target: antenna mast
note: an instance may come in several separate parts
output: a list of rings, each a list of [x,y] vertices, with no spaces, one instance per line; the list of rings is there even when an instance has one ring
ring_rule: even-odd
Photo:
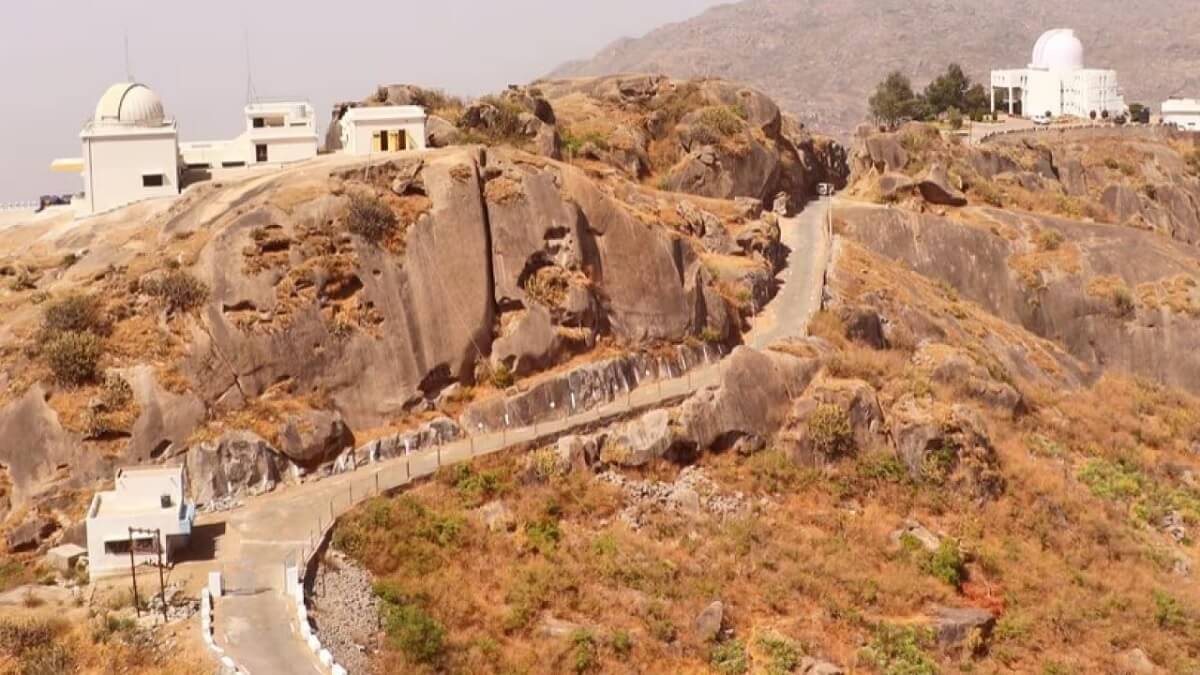
[[[126,81],[133,82],[134,80],[132,73],[129,50],[128,32],[126,28],[123,38],[124,61],[125,69]]]
[[[246,68],[246,104],[250,104],[254,102],[256,95],[253,80],[253,76],[249,40],[248,29],[244,29],[244,40]]]

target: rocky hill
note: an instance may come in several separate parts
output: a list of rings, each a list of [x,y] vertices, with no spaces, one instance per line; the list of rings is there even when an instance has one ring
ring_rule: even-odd
[[[848,193],[887,207],[853,204],[837,211],[845,233],[869,246],[955,288],[996,315],[1057,341],[1093,367],[1117,369],[1200,392],[1200,364],[1186,356],[1200,347],[1200,154],[1191,136],[1153,128],[1087,130],[1033,134],[981,148],[944,140],[934,128],[913,124],[894,134],[876,134],[863,138],[854,155],[855,177]]]
[[[1177,138],[1114,134],[981,149],[964,146],[917,125],[894,135],[863,137],[850,156],[856,172],[833,217],[837,233],[822,311],[809,326],[810,336],[733,352],[717,383],[661,410],[449,471],[403,494],[372,500],[339,522],[332,541],[340,557],[325,572],[346,579],[332,593],[318,591],[314,610],[382,671],[492,672],[936,673],[940,672],[1189,673],[1200,667],[1196,526],[1200,526],[1200,411],[1194,368],[1200,250],[1161,220],[1158,232],[1110,212],[1106,220],[1054,214],[1077,160],[1095,197],[1138,176],[1187,192],[1193,178],[1168,169]],[[366,596],[385,619],[384,635],[372,634],[342,597]],[[1140,164],[1130,176],[1104,159],[1132,153],[1150,164],[1154,149],[1163,160],[1158,173]],[[1043,160],[1053,165],[1035,186],[1015,188],[1025,171]]]
[[[0,230],[3,284],[0,360],[0,456],[6,488],[1,512],[26,529],[9,543],[13,549],[36,548],[61,536],[55,529],[78,521],[92,486],[125,463],[186,460],[196,494],[206,503],[303,473],[324,470],[356,443],[417,426],[536,379],[539,373],[657,350],[738,344],[749,317],[773,295],[782,259],[777,214],[804,203],[819,180],[845,181],[847,167],[840,147],[795,130],[764,95],[733,85],[638,78],[515,89],[468,106],[450,102],[430,126],[432,144],[453,146],[389,162],[331,155],[292,169],[194,185],[173,203],[144,203],[80,223],[49,212]],[[419,92],[409,87],[382,88],[384,99]],[[723,125],[713,130],[705,120],[715,113]]]
[[[921,86],[951,62],[959,62],[974,79],[985,82],[991,68],[1025,66],[1038,35],[1049,28],[1072,27],[1084,42],[1088,64],[1118,69],[1128,100],[1156,105],[1168,95],[1188,95],[1200,90],[1199,59],[1190,38],[1200,30],[1200,21],[1186,0],[1172,0],[1146,5],[1113,0],[1071,0],[1049,3],[1032,0],[962,4],[941,0],[811,0],[748,0],[715,7],[692,19],[660,28],[640,38],[620,40],[589,59],[563,65],[552,73],[552,78],[622,72],[659,72],[679,77],[720,77],[751,84],[775,95],[784,108],[810,127],[847,135],[864,117],[869,94],[890,70],[899,69]]]
[[[921,125],[856,138],[851,150],[805,132],[761,92],[724,82],[634,76],[549,81],[465,103],[405,86],[385,87],[355,105],[423,100],[432,110],[429,151],[370,161],[331,154],[296,167],[193,185],[178,199],[145,203],[78,223],[55,211],[0,222],[0,446],[4,555],[0,565],[0,604],[40,582],[76,583],[41,568],[36,555],[54,542],[77,539],[87,499],[122,464],[185,461],[194,498],[206,509],[234,508],[257,493],[321,479],[374,455],[386,459],[503,424],[530,425],[616,400],[642,377],[671,377],[725,355],[695,390],[605,418],[577,415],[575,434],[450,467],[396,494],[376,495],[338,521],[310,615],[338,660],[383,672],[1052,673],[1192,673],[1200,669],[1196,528],[1200,526],[1200,378],[1194,357],[1200,325],[1197,153],[1185,137],[1150,129],[1042,133],[974,147]],[[144,672],[178,672],[120,607],[79,607],[68,624],[31,623],[23,606],[0,610],[0,669],[91,673],[98,654],[139,660]],[[821,227],[811,212],[787,219],[823,180],[846,186],[831,215],[836,234],[825,269],[808,270],[823,307],[800,335],[755,350],[742,344],[785,267],[813,258],[786,249],[783,228]],[[215,546],[237,556],[242,523]]]

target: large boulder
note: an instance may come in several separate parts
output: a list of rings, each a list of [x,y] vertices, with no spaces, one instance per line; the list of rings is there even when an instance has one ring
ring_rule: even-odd
[[[524,376],[553,365],[557,360],[562,349],[562,342],[546,308],[536,303],[531,303],[494,344],[493,349],[493,361],[497,364],[502,364],[516,375]]]
[[[679,411],[679,438],[698,450],[728,447],[743,439],[765,439],[780,429],[787,421],[792,398],[801,394],[818,371],[821,362],[815,358],[801,358],[775,351],[760,352],[740,346],[732,353],[722,371],[719,385],[701,390],[684,402]]]
[[[913,479],[952,487],[979,501],[994,499],[1002,494],[1005,488],[1005,480],[999,468],[999,458],[991,442],[982,418],[974,409],[964,405],[955,405],[945,412],[935,411],[927,401],[919,402],[910,395],[902,399],[890,412],[889,419],[897,451]]]
[[[265,440],[250,432],[227,432],[214,441],[200,443],[190,448],[186,456],[185,466],[193,499],[197,504],[210,507],[222,500],[257,494],[271,490],[287,477],[291,463]]]
[[[980,608],[953,608],[938,606],[931,612],[930,623],[939,644],[945,646],[952,646],[961,644],[974,634],[981,641],[986,641],[995,625],[996,617],[991,611]]]
[[[676,435],[671,423],[670,413],[665,410],[654,410],[620,426],[606,437],[600,451],[600,462],[629,467],[638,467],[646,465],[657,459],[663,458],[676,442]]]
[[[791,426],[791,454],[798,462],[807,463],[831,459],[830,452],[853,452],[858,449],[868,448],[882,440],[884,419],[874,388],[864,381],[823,378],[810,386],[805,394],[793,404]],[[831,416],[821,410],[837,410],[839,416]],[[842,429],[829,429],[843,421],[846,426]]]
[[[10,528],[6,534],[6,544],[8,552],[13,553],[26,552],[35,550],[55,532],[61,527],[53,517],[36,513],[29,516],[19,524]]]
[[[953,185],[945,166],[935,162],[917,184],[918,189],[925,201],[933,204],[959,207],[967,205],[967,199],[960,189]]]
[[[712,252],[726,255],[736,252],[738,248],[721,219],[711,213],[698,208],[691,201],[681,199],[677,205],[677,212],[683,220],[683,225],[688,233],[701,239],[707,249]]]
[[[354,435],[339,413],[321,410],[306,410],[302,412],[286,415],[280,430],[280,452],[296,464],[308,468],[312,468],[334,459],[344,451],[354,447]]]
[[[345,217],[347,198],[324,195],[286,210],[267,207],[232,212],[229,224],[215,230],[193,271],[211,289],[210,300],[191,327],[191,354],[184,369],[195,384],[194,393],[217,411],[237,409],[284,381],[296,396],[325,392],[353,427],[366,428],[382,425],[405,411],[415,398],[440,389],[452,381],[472,382],[479,354],[490,349],[495,310],[489,263],[489,231],[478,173],[479,151],[466,148],[427,154],[418,175],[425,194],[405,198],[429,205],[406,223],[404,251],[395,252],[349,236],[336,236],[323,245],[320,226]],[[241,263],[256,233],[269,232],[289,245],[283,264],[262,269]],[[340,305],[372,318],[365,329],[342,330],[331,315]],[[390,163],[373,165],[373,176],[385,181],[379,199],[401,199],[390,190],[391,179],[400,169]],[[240,319],[266,317],[267,326],[247,325]],[[354,170],[342,180],[361,180],[362,170]],[[445,312],[449,306],[455,308],[449,321]]]
[[[719,599],[709,604],[697,617],[695,624],[695,632],[697,640],[703,643],[715,640],[720,634],[724,619],[724,605]]]
[[[959,392],[1005,412],[1014,417],[1023,413],[1025,409],[1023,397],[1011,384],[996,379],[966,351],[935,342],[924,342],[913,356],[913,364],[920,370],[928,374],[932,380],[956,388]]]
[[[47,390],[41,385],[34,385],[22,396],[0,409],[0,462],[7,470],[7,476],[11,483],[10,500],[13,509],[22,505],[54,479],[61,467],[69,467],[74,481],[81,485],[108,473],[108,467],[104,459],[84,446],[79,437],[63,428],[56,413],[47,402],[49,397]]]
[[[428,115],[426,122],[426,133],[427,145],[432,148],[441,148],[456,145],[460,143],[462,135],[459,129],[447,120],[436,115]]]
[[[870,167],[881,173],[890,172],[902,172],[909,162],[909,155],[903,147],[895,134],[877,134],[867,137],[864,141],[865,158],[868,162]]]
[[[894,172],[888,172],[879,177],[877,183],[880,197],[886,201],[895,201],[912,193],[913,189],[918,184],[913,179],[902,173]]]
[[[144,461],[168,458],[186,451],[185,445],[190,436],[205,420],[206,408],[202,400],[191,392],[179,394],[167,391],[158,383],[154,367],[141,365],[122,370],[121,375],[129,384],[140,413],[132,428],[129,442],[124,454],[127,460]]]

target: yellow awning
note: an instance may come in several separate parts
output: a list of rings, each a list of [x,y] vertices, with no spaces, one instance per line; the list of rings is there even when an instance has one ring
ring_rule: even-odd
[[[84,166],[82,158],[64,158],[54,160],[50,167],[52,171],[66,173],[79,173],[83,171]]]

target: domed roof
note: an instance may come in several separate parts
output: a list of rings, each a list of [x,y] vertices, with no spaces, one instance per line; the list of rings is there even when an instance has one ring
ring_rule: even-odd
[[[155,124],[164,122],[165,116],[162,100],[150,89],[141,83],[118,83],[109,87],[99,101],[95,109],[94,122],[101,123]]]
[[[1072,29],[1055,29],[1046,32],[1040,37],[1034,48],[1031,65],[1036,68],[1044,68],[1054,70],[1073,70],[1083,68],[1084,58],[1084,49],[1082,43],[1075,35]]]

